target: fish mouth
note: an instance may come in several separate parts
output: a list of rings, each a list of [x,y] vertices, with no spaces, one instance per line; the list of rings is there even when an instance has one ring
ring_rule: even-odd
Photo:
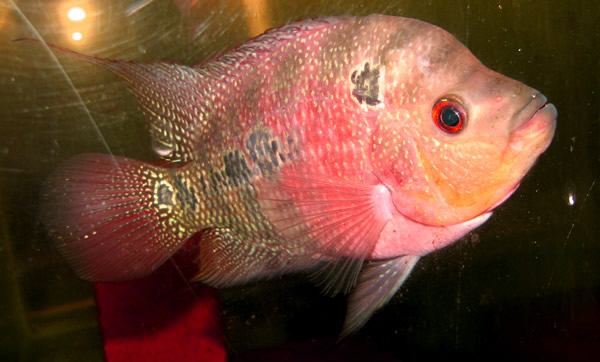
[[[542,93],[535,93],[520,111],[518,111],[515,120],[515,127],[510,136],[510,147],[513,152],[520,152],[529,147],[535,147],[540,149],[539,153],[543,152],[549,145],[554,133],[556,125],[557,112],[556,107],[552,104],[547,102],[547,98]]]

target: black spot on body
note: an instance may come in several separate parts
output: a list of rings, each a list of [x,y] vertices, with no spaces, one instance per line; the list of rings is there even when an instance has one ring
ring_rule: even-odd
[[[279,161],[276,153],[272,153],[270,156],[271,160],[271,163],[276,169],[279,165]]]
[[[173,199],[173,190],[167,184],[163,184],[159,186],[158,193],[158,200],[159,204],[168,205],[172,206],[173,204],[174,206]]]
[[[282,165],[280,161],[280,156],[278,140],[273,138],[273,137],[269,131],[264,129],[259,129],[250,133],[245,144],[248,153],[252,161],[263,176],[268,176],[277,172]]]
[[[368,61],[360,72],[357,70],[352,73],[351,77],[351,81],[354,85],[352,92],[352,94],[360,104],[365,103],[370,106],[374,106],[380,103],[379,96],[379,79],[380,73],[377,68],[373,69],[372,70]]]
[[[234,186],[237,186],[239,183],[238,179],[236,176],[239,171],[237,166],[231,158],[226,155],[225,158],[225,173],[227,177]]]
[[[246,148],[248,151],[253,162],[255,162],[258,160],[258,156],[256,152],[256,133],[252,132],[249,136],[246,142]]]
[[[207,186],[205,179],[203,174],[200,175],[200,181],[204,192],[206,190]]]
[[[246,162],[245,158],[242,157],[240,160],[240,164],[242,172],[242,174],[247,182],[248,180],[249,182],[251,175],[251,171]]]
[[[194,187],[192,186],[190,186],[189,189],[191,196],[192,204],[192,208],[195,209],[197,204],[198,204],[198,200],[196,197],[196,191]]]
[[[173,179],[173,185],[177,192],[176,196],[178,203],[187,209],[196,210],[198,204],[198,200],[196,194],[196,190],[192,186],[188,186],[188,182],[180,175],[176,175]]]
[[[257,156],[255,151],[253,150],[255,149],[249,149],[249,153],[251,158],[253,162],[257,162],[258,158],[258,156]]]
[[[216,193],[221,193],[222,189],[222,181],[219,172],[211,169],[210,173],[213,189]]]
[[[257,133],[253,132],[249,135],[248,140],[247,144],[251,146],[252,149],[256,145],[256,141]]]
[[[227,153],[224,155],[223,159],[225,167],[222,174],[222,178],[228,181],[229,184],[233,186],[239,186],[249,181],[251,175],[244,156],[239,150],[235,150]]]

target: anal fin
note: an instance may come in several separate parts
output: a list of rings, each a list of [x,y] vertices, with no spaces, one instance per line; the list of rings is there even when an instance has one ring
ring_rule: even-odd
[[[200,240],[200,252],[197,262],[200,267],[199,273],[194,277],[194,281],[199,281],[216,288],[228,287],[242,284],[259,279],[265,279],[274,277],[291,270],[293,266],[292,260],[288,252],[274,240],[263,239],[257,236],[241,234],[230,228],[211,228],[203,231]]]

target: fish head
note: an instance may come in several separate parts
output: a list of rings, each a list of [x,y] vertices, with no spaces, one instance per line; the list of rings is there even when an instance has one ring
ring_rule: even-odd
[[[538,91],[485,67],[466,47],[444,30],[431,25],[431,29],[412,38],[386,55],[384,96],[385,102],[378,120],[378,129],[372,141],[372,162],[379,179],[391,189],[394,206],[405,217],[426,225],[447,226],[467,221],[492,210],[510,196],[516,189],[524,176],[550,144],[556,127],[557,109]]]

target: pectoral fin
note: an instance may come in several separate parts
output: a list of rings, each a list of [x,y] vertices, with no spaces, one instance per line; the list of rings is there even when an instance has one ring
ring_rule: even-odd
[[[394,259],[382,261],[373,261],[366,263],[359,276],[357,285],[355,289],[349,297],[348,303],[348,307],[343,329],[340,338],[343,338],[354,332],[364,325],[374,312],[388,302],[404,282],[421,256],[406,255]]]
[[[269,219],[277,233],[283,237],[289,250],[304,255],[306,259],[314,261],[314,265],[320,267],[312,275],[322,287],[325,293],[331,295],[348,292],[353,289],[364,260],[373,249],[383,228],[390,218],[390,214],[381,204],[389,200],[389,191],[381,185],[373,186],[338,178],[290,171],[286,171],[273,182],[266,181],[257,186],[259,203],[262,211]]]

